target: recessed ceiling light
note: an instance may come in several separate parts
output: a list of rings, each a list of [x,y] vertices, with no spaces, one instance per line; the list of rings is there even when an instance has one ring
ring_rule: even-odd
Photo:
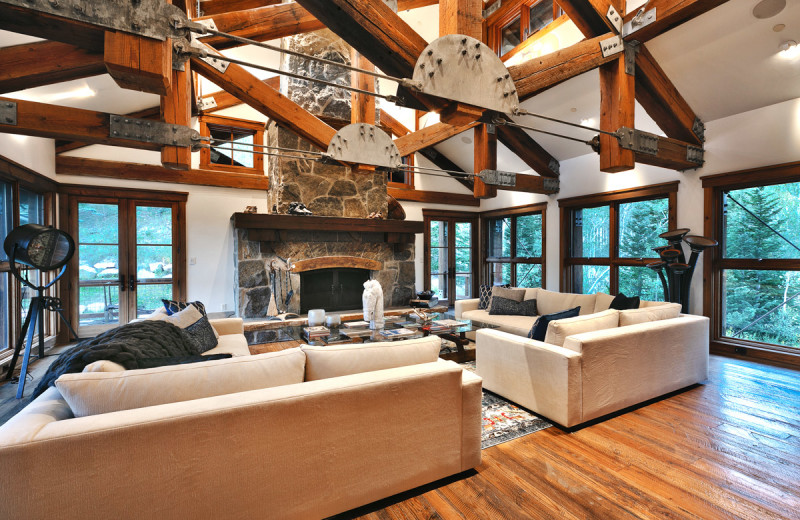
[[[783,41],[779,46],[779,54],[782,58],[791,59],[800,56],[800,47],[795,41],[791,40]]]
[[[752,12],[754,17],[758,19],[764,19],[772,17],[781,12],[786,7],[786,0],[763,0],[755,5]]]
[[[466,144],[472,144],[472,139],[466,136],[462,136],[461,139],[462,142]]]
[[[775,24],[777,25],[773,26],[773,31],[775,32],[779,32],[785,29],[785,24]]]
[[[573,107],[569,110],[574,113],[575,112],[577,111],[577,108],[575,107]]]

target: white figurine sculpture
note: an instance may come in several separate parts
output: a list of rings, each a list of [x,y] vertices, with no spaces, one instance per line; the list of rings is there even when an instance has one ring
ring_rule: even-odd
[[[381,328],[384,324],[384,316],[383,293],[382,288],[379,282],[375,280],[369,280],[364,283],[364,291],[362,297],[364,320],[369,322],[371,329]]]

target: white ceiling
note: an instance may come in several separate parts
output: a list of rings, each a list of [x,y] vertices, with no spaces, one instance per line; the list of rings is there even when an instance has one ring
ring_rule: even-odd
[[[778,46],[784,40],[800,41],[800,0],[788,0],[786,8],[776,16],[760,21],[751,15],[758,0],[730,0],[723,5],[648,42],[648,48],[696,113],[706,122],[795,98],[800,97],[800,56],[788,61],[777,56]],[[158,98],[153,95],[120,89],[107,74],[95,77],[3,95],[43,101],[47,96],[88,86],[97,93],[93,97],[59,100],[57,104],[108,112],[127,113],[158,105]],[[599,119],[598,71],[592,71],[567,81],[525,102],[522,106],[529,111],[577,123],[586,118]],[[528,133],[560,161],[588,153],[591,149],[584,144],[533,132]],[[435,38],[438,25],[438,9],[436,5],[400,13],[403,18],[428,41]],[[472,169],[471,131],[442,142],[437,148],[467,171]],[[519,123],[584,139],[590,139],[594,133],[529,117],[516,118]],[[499,168],[512,171],[525,171],[528,167],[501,145],[498,156]],[[276,64],[275,52],[252,48],[236,50],[237,57]],[[637,104],[636,127],[647,132],[662,133]],[[35,38],[0,31],[0,47],[35,41]],[[779,33],[772,30],[776,24],[785,24],[785,29]],[[633,10],[642,0],[628,0]],[[214,88],[209,85],[202,90],[206,93]],[[271,75],[258,71],[259,76]],[[382,93],[390,89],[381,86]]]

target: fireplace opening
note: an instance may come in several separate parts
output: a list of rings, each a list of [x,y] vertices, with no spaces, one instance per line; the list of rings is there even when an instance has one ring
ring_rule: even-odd
[[[300,301],[301,313],[305,314],[310,309],[321,308],[327,311],[348,310],[361,309],[362,303],[363,283],[370,279],[370,271],[366,269],[348,268],[332,268],[309,271],[300,273]]]

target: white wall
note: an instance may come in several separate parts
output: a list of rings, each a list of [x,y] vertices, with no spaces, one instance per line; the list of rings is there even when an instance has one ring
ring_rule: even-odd
[[[53,140],[49,139],[10,134],[4,134],[0,133],[0,155],[12,160],[45,176],[52,178],[55,176],[55,149],[53,144]]]

